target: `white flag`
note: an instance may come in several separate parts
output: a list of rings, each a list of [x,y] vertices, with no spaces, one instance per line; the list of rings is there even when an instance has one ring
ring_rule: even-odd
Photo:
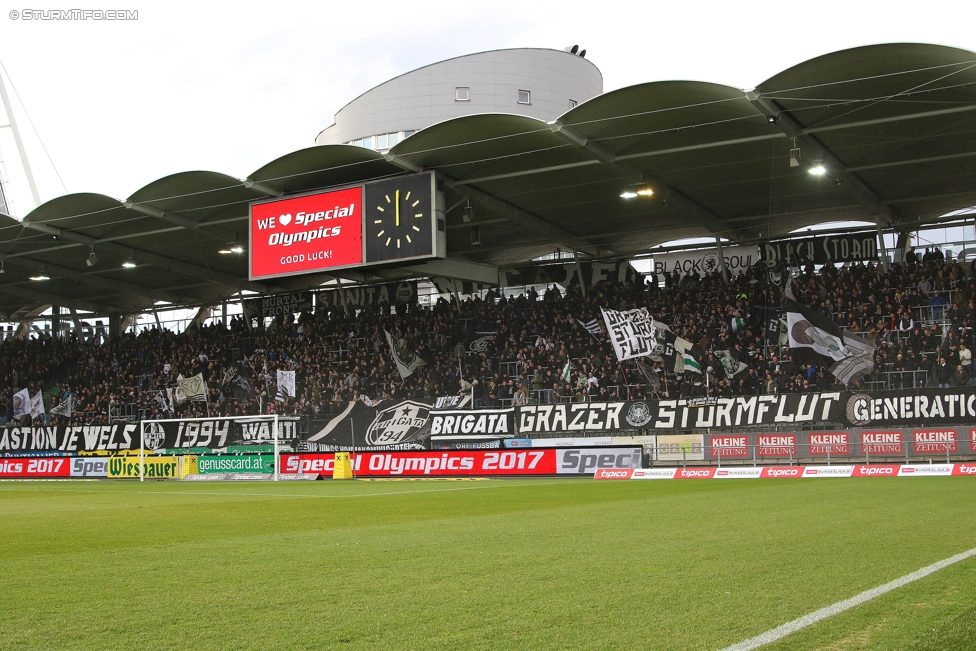
[[[26,415],[30,414],[30,406],[31,400],[28,389],[25,388],[13,395],[13,418],[18,419]]]
[[[207,402],[207,385],[203,378],[202,372],[192,377],[178,380],[178,387],[188,401],[200,401]]]
[[[277,386],[276,401],[285,401],[287,398],[296,396],[295,385],[295,371],[289,371],[277,370]]]
[[[50,410],[51,415],[58,415],[70,418],[73,412],[73,408],[74,394],[70,392],[66,392],[65,396],[60,404]]]
[[[35,418],[41,416],[45,413],[45,406],[41,392],[38,392],[30,398],[30,414],[32,418]]]

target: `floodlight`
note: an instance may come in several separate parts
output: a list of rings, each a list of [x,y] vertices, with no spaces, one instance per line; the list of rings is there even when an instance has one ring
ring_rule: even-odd
[[[622,198],[629,199],[634,198],[638,196],[636,192],[628,191],[626,191],[618,195]]]
[[[125,268],[132,268],[136,267],[136,263],[133,258],[130,257],[123,261],[121,266]]]
[[[811,175],[818,176],[823,176],[826,172],[826,168],[822,164],[818,163],[811,167],[808,171]]]

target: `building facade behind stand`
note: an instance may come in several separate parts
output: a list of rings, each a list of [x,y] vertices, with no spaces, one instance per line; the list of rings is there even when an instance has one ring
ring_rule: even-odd
[[[580,56],[566,51],[536,48],[518,48],[483,52],[457,57],[422,67],[389,80],[369,90],[350,102],[335,114],[334,122],[317,135],[316,144],[353,144],[384,152],[415,132],[437,123],[467,115],[487,113],[517,114],[549,121],[603,92],[603,76],[595,64]]]

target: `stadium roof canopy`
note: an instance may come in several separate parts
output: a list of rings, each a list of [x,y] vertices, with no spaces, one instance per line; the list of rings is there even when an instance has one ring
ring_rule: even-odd
[[[747,91],[716,84],[691,81],[651,82],[608,92],[576,107],[550,123],[513,114],[470,115],[422,129],[384,154],[348,145],[321,145],[297,151],[270,162],[242,180],[216,172],[184,172],[154,181],[122,201],[99,194],[82,193],[63,196],[39,206],[20,222],[0,215],[0,250],[5,272],[0,281],[0,316],[13,319],[50,304],[102,313],[142,311],[161,301],[181,305],[210,305],[244,290],[276,292],[314,287],[331,278],[320,275],[250,283],[246,254],[218,254],[235,243],[246,247],[248,202],[422,170],[438,170],[446,180],[449,263],[340,272],[343,278],[367,282],[435,274],[477,279],[482,265],[505,266],[561,249],[592,256],[634,255],[662,243],[688,237],[720,237],[733,242],[758,242],[812,224],[845,220],[877,221],[885,231],[906,232],[956,209],[976,205],[976,53],[948,47],[918,44],[885,44],[834,52],[797,65]],[[624,199],[621,193],[651,188],[653,195]],[[480,226],[480,244],[472,244],[471,225]],[[462,219],[468,203],[475,209],[472,223]],[[798,149],[800,166],[791,166],[792,151]],[[818,177],[808,171],[819,164],[826,172]],[[51,280],[32,281],[41,272]],[[93,251],[98,262],[86,264]]]

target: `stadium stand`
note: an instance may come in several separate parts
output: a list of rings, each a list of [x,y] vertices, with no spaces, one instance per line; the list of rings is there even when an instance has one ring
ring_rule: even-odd
[[[400,304],[361,309],[347,316],[341,308],[328,308],[294,317],[280,317],[265,330],[249,330],[242,319],[190,328],[181,334],[155,328],[94,344],[70,338],[8,339],[0,344],[0,371],[5,421],[12,418],[13,395],[27,386],[32,395],[42,390],[49,410],[72,396],[72,417],[44,415],[35,424],[103,424],[144,419],[267,413],[321,417],[338,412],[351,399],[379,400],[393,397],[432,398],[470,392],[479,406],[669,397],[725,396],[826,390],[837,384],[826,369],[793,363],[789,349],[768,326],[783,306],[783,265],[772,273],[761,263],[725,283],[719,275],[649,275],[638,285],[603,281],[584,300],[575,285],[565,292],[552,285],[539,296],[533,287],[512,299],[494,291],[458,303],[441,299],[429,307]],[[913,254],[888,270],[872,265],[806,267],[792,284],[798,300],[832,317],[837,324],[878,343],[874,371],[850,388],[869,392],[973,383],[971,348],[976,317],[973,265],[947,261],[930,251],[920,260]],[[676,375],[655,364],[617,363],[610,343],[589,333],[580,323],[600,317],[600,307],[643,307],[691,343],[704,373]],[[428,364],[402,380],[384,337],[384,329],[396,334]],[[178,377],[201,374],[208,383],[209,403],[171,400]],[[297,371],[297,397],[276,402],[272,377],[277,369]],[[714,353],[726,349],[748,369],[731,379]],[[226,380],[232,368],[247,378],[252,395],[235,397]],[[476,336],[490,336],[485,350],[471,351],[465,344]],[[571,368],[568,381],[562,376],[568,360]]]

